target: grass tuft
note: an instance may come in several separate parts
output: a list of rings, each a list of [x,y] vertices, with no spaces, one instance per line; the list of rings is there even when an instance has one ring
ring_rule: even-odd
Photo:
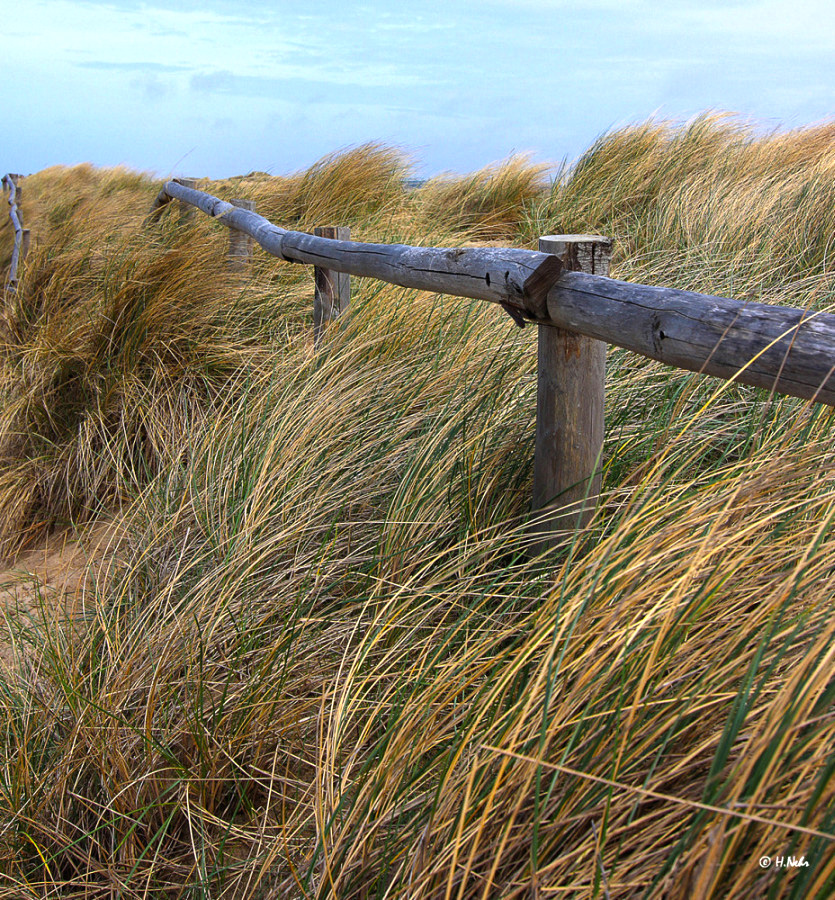
[[[226,271],[224,234],[203,217],[183,218],[173,204],[152,227],[143,221],[159,185],[142,175],[82,167],[39,172],[24,183],[24,215],[38,241],[24,267],[19,294],[4,299],[0,356],[0,548],[10,556],[54,530],[112,521],[113,545],[64,586],[7,587],[0,661],[0,897],[240,898],[317,897],[830,897],[835,883],[835,697],[831,575],[835,568],[833,414],[826,408],[676,371],[617,349],[609,351],[603,499],[595,517],[571,544],[547,557],[531,557],[527,527],[535,412],[535,337],[491,306],[354,279],[350,310],[312,350],[310,270],[258,256],[245,274]],[[762,135],[735,119],[707,114],[685,125],[652,121],[606,135],[547,189],[543,170],[523,160],[408,192],[401,151],[376,144],[345,151],[285,179],[259,174],[202,186],[221,196],[256,198],[259,211],[283,225],[349,224],[358,238],[442,245],[495,239],[529,246],[539,234],[603,231],[618,247],[613,276],[817,308],[831,304],[832,126]],[[809,866],[762,869],[765,855],[804,858]]]

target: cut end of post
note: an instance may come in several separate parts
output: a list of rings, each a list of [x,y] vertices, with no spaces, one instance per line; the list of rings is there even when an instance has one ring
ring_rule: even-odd
[[[566,270],[583,272],[608,277],[612,251],[612,239],[606,236],[582,234],[584,235],[551,235],[539,237],[539,251],[556,255]]]

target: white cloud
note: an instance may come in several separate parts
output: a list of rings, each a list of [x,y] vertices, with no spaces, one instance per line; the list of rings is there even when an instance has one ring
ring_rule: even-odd
[[[253,155],[233,169],[297,166],[346,143],[382,138],[423,148],[430,169],[475,167],[531,146],[547,158],[573,157],[612,124],[639,120],[658,109],[674,118],[711,107],[731,108],[753,117],[797,123],[832,113],[831,84],[835,79],[835,34],[828,0],[503,0],[424,0],[405,7],[378,0],[347,4],[342,0],[282,0],[280,5],[248,0],[30,0],[16,5],[0,62],[6,83],[14,80],[31,154],[82,153],[96,161],[131,160],[141,167],[168,167],[192,146],[197,148],[189,159],[209,174],[222,174],[240,152]],[[292,121],[292,142],[275,140],[264,123],[278,121],[285,135]],[[220,147],[227,135],[236,135],[233,148]],[[222,135],[213,132],[211,122],[224,122]]]

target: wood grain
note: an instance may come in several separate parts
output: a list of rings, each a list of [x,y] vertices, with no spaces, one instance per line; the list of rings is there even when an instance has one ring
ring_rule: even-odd
[[[639,285],[577,272],[565,273],[548,294],[549,319],[559,326],[620,346],[676,367],[738,381],[789,395],[835,405],[835,318],[833,314],[730,299],[667,288]]]
[[[3,177],[2,181],[4,188],[9,190],[8,202],[11,210],[9,214],[15,234],[14,242],[6,282],[6,289],[12,293],[16,292],[18,281],[17,275],[18,265],[22,260],[28,247],[28,239],[24,248],[24,237],[23,221],[19,206],[21,199],[22,191],[17,182],[22,176],[14,174],[8,174]]]
[[[593,514],[601,489],[600,464],[604,435],[606,344],[578,333],[549,325],[538,327],[537,408],[532,507],[533,517],[532,533],[538,536],[533,552],[542,552],[560,543],[562,535],[586,524]],[[608,275],[612,241],[607,237],[583,235],[572,236],[559,235],[541,237],[538,249],[557,255],[566,270],[583,270]],[[542,511],[550,508],[549,516]]]
[[[282,229],[255,213],[236,208],[231,204],[203,192],[184,187],[175,181],[166,183],[154,204],[152,216],[173,198],[191,203],[225,225],[246,232],[268,252],[285,260],[315,265],[335,271],[360,276],[372,277],[405,287],[491,301],[515,309],[525,320],[547,317],[547,292],[561,270],[558,259],[548,254],[512,248],[431,248],[392,244],[374,244],[330,239]]]
[[[229,228],[229,241],[228,258],[229,266],[232,271],[240,272],[245,271],[251,261],[253,252],[253,240],[249,233],[234,227]],[[230,204],[237,208],[253,212],[256,207],[255,201],[243,199],[232,199]]]
[[[153,216],[173,198],[192,204],[226,225],[249,233],[266,251],[285,260],[316,265],[336,271],[376,278],[406,287],[486,300],[512,310],[521,320],[553,325],[628,349],[679,367],[770,389],[835,406],[835,315],[663,288],[632,284],[582,272],[565,272],[556,256],[535,251],[498,248],[428,248],[332,240],[279,228],[255,213],[243,210],[210,195],[170,181],[164,185],[154,205]]]
[[[314,266],[315,291],[314,296],[314,345],[318,347],[328,323],[348,310],[350,299],[350,274],[339,272],[321,266]],[[346,241],[350,239],[350,228],[346,226],[321,226],[314,229],[314,235],[323,238]]]

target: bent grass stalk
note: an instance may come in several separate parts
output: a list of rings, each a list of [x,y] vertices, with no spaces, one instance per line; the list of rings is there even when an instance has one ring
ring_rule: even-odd
[[[16,650],[1,697],[0,896],[111,896],[225,896],[528,897],[533,890],[591,896],[826,896],[832,885],[835,786],[830,575],[835,557],[831,413],[732,383],[720,385],[617,350],[610,353],[603,502],[567,552],[531,559],[527,526],[535,386],[531,331],[512,328],[498,309],[357,280],[349,316],[329,329],[322,353],[312,353],[310,271],[258,257],[243,276],[225,272],[225,237],[207,221],[166,214],[151,232],[141,222],[158,186],[140,174],[51,169],[27,179],[27,221],[41,238],[3,315],[0,423],[0,541],[9,554],[55,529],[110,517],[119,522],[117,543],[65,604],[44,589],[40,610],[4,617]],[[547,190],[540,169],[522,161],[407,192],[404,155],[376,144],[354,149],[286,179],[255,173],[207,188],[220,195],[256,199],[259,212],[285,225],[350,224],[356,238],[442,245],[487,238],[532,243],[539,234],[597,231],[615,237],[615,276],[823,308],[830,303],[832,128],[760,136],[731,120],[705,116],[684,127],[654,121],[606,136]],[[808,870],[764,874],[756,859],[783,846],[811,861]]]

